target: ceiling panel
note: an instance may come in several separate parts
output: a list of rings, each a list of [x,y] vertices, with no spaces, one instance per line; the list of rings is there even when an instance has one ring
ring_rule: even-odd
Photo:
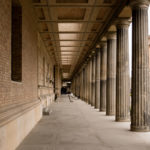
[[[60,46],[80,46],[80,42],[74,41],[60,41]]]
[[[70,8],[66,7],[68,8],[64,8],[60,7],[62,8],[55,8],[57,9],[58,19],[59,20],[83,20],[86,12],[86,9],[84,8]]]
[[[80,31],[82,29],[82,25],[84,24],[81,23],[58,23],[58,29],[61,33],[62,30],[63,32],[66,31],[66,32],[71,31]]]
[[[59,35],[59,39],[62,40],[75,40],[79,39],[80,35],[81,34],[73,33],[60,33]]]

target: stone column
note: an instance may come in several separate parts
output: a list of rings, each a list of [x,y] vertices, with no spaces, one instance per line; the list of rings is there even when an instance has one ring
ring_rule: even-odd
[[[90,61],[88,61],[88,104],[90,104]]]
[[[80,99],[80,75],[78,73],[78,96]]]
[[[76,87],[77,93],[77,97],[79,97],[79,82],[78,73],[77,76],[76,81],[77,85]]]
[[[82,99],[82,72],[80,72],[80,99]]]
[[[87,62],[87,103],[89,103],[89,62]]]
[[[87,102],[87,65],[86,63],[85,70],[85,102]]]
[[[96,61],[96,68],[95,66],[96,72],[95,70],[96,75],[95,80],[96,78],[95,82],[96,80],[96,86],[95,93],[96,91],[95,102],[95,108],[99,108],[100,102],[100,63],[101,65],[100,58],[100,48],[97,48]]]
[[[80,77],[80,73],[78,73],[79,75],[78,76],[79,88],[79,98],[81,95],[80,94],[81,86],[80,79],[81,81]]]
[[[76,97],[76,75],[74,78],[74,93]]]
[[[133,39],[133,43],[132,56],[133,54],[132,61],[132,98],[131,119],[131,130],[134,131],[140,131],[138,132],[145,131],[150,131],[150,117],[149,112],[150,108],[149,103],[150,99],[149,94],[150,90],[149,73],[150,69],[148,68],[150,67],[149,60],[148,38],[148,11],[149,1],[147,0],[133,0],[135,1],[131,1],[132,11],[132,17],[133,23],[132,28],[133,32],[133,36],[132,41]]]
[[[107,74],[107,42],[101,42],[101,50],[100,48],[101,54],[101,74],[100,89],[100,111],[106,111],[106,90]]]
[[[85,102],[85,68],[83,68],[83,99]]]
[[[117,25],[117,67],[116,84],[116,121],[121,122],[129,121],[130,112],[129,108],[130,94],[130,85],[129,68],[129,52],[128,35],[128,30],[129,24],[128,20],[120,20]]]
[[[86,67],[84,67],[84,100],[86,103]]]
[[[114,32],[110,32],[109,34],[108,32],[107,41],[107,78],[106,95],[106,115],[111,116],[111,115],[115,115],[115,111],[116,97],[116,33]]]
[[[80,73],[80,99],[83,99],[82,92],[83,94],[83,89],[82,80],[83,80],[82,77],[83,79],[82,74],[82,70]]]
[[[75,80],[76,84],[75,82],[76,87],[75,92],[76,94],[76,98],[77,96],[77,91],[78,93],[77,89],[77,85],[78,87],[77,82],[77,76],[76,76]]]
[[[92,105],[92,58],[90,61],[90,82],[89,80],[90,84],[90,103],[88,103]]]
[[[83,68],[81,72],[82,74],[82,100],[84,100],[84,73]]]
[[[75,95],[77,98],[77,75],[75,78]]]
[[[95,54],[92,59],[92,106],[95,106],[95,69],[96,59]]]
[[[74,95],[74,77],[71,84],[71,91]]]
[[[88,63],[87,61],[86,70],[86,101],[88,104]]]
[[[83,75],[83,68],[81,72],[82,76],[82,100],[84,100],[84,75],[83,77],[84,73]]]

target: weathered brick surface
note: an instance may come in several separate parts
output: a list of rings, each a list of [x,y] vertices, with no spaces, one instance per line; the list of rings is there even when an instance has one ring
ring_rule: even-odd
[[[45,47],[43,42],[39,34],[38,35],[38,85],[39,89],[38,94],[39,97],[42,96],[52,95],[54,92],[54,84],[50,81],[54,81],[54,76],[53,72],[54,64],[53,60],[50,57],[48,53],[45,49],[44,47]]]
[[[5,103],[11,101],[10,96],[10,91],[11,87],[10,80],[10,34],[10,27],[11,19],[10,21],[11,13],[11,8],[10,1],[6,0],[1,0],[0,9],[1,20],[0,27],[0,34],[1,32],[0,41],[0,105]]]
[[[0,106],[9,104],[21,101],[27,101],[36,100],[38,97],[38,45],[37,26],[34,14],[34,10],[32,6],[31,0],[20,0],[22,7],[22,82],[19,82],[21,83],[11,81],[11,0],[1,0],[0,3],[0,14],[1,18],[0,25]],[[51,68],[53,68],[52,64],[50,64]],[[41,54],[46,56],[46,53]],[[48,60],[47,56],[45,60]],[[41,80],[43,79],[39,79],[39,81]]]

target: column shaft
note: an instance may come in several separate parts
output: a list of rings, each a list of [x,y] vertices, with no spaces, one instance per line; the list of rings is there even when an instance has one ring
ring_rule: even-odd
[[[87,102],[87,65],[86,63],[85,70],[85,102]]]
[[[132,27],[133,33],[133,46],[132,53],[133,51],[132,58],[132,98],[131,119],[131,130],[134,131],[149,131],[150,129],[150,122],[149,109],[150,111],[149,104],[149,97],[150,88],[149,75],[149,64],[149,59],[148,38],[148,4],[149,4],[148,0],[142,1],[143,0],[139,1],[135,0],[137,1],[132,2],[132,15],[133,23]]]
[[[88,104],[90,104],[90,62],[88,62],[88,67],[87,78],[88,76],[87,81],[88,93]]]
[[[117,26],[117,67],[116,84],[116,121],[129,121],[130,110],[129,110],[130,92],[130,85],[129,68],[129,53],[128,36],[128,30],[129,24],[126,20],[126,22],[120,22]]]
[[[83,69],[83,99],[85,102],[85,69]]]
[[[92,106],[92,58],[90,61],[90,82],[89,80],[90,84],[90,103]]]
[[[107,43],[107,79],[106,96],[106,115],[115,115],[115,111],[116,97],[116,35],[115,33],[111,34],[109,32]]]
[[[79,75],[77,75],[77,96],[79,99],[79,93],[80,89],[79,82]]]
[[[106,109],[106,88],[107,74],[107,43],[105,42],[101,44],[101,74],[100,89],[100,111],[105,111]]]
[[[92,61],[92,106],[95,106],[95,70],[96,58],[97,57],[93,56]]]
[[[82,99],[82,72],[80,72],[80,99]]]
[[[100,63],[101,65],[100,58],[100,48],[97,48],[96,63],[96,68],[95,66],[96,72],[95,70],[96,74],[96,78],[95,76],[96,80],[95,79],[96,82],[96,86],[95,93],[96,91],[95,104],[95,108],[99,108],[100,102]]]

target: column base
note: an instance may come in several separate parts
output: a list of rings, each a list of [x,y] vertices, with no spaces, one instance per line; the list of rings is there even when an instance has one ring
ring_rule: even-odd
[[[91,105],[91,102],[89,100],[88,104]]]
[[[136,132],[150,132],[150,126],[132,126],[131,124],[131,131]]]
[[[106,113],[106,116],[114,116],[116,114],[114,113]]]
[[[106,109],[100,109],[100,112],[106,112]]]
[[[116,118],[116,120],[114,121],[119,122],[130,122],[130,119],[128,118]]]
[[[95,106],[95,109],[99,109],[99,107],[97,106]]]

